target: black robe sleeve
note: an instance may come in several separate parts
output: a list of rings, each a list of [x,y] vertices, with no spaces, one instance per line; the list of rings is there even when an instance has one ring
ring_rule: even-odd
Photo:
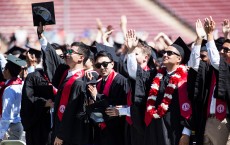
[[[60,67],[60,64],[65,64],[64,60],[59,57],[56,52],[54,48],[48,43],[46,49],[47,50],[42,50],[43,64],[44,69],[46,73],[48,76],[49,80],[51,80],[51,83],[54,79],[54,75],[57,68]]]
[[[45,108],[45,104],[47,99],[51,98],[52,93],[50,96],[43,96],[39,95],[39,91],[41,92],[41,90],[38,90],[36,92],[36,86],[47,86],[48,88],[48,83],[43,77],[39,75],[39,73],[35,71],[35,72],[28,74],[28,75],[24,83],[22,94],[21,110],[20,114],[22,119],[22,123],[25,131],[31,127],[39,121],[39,119],[44,111],[48,111],[49,108]]]

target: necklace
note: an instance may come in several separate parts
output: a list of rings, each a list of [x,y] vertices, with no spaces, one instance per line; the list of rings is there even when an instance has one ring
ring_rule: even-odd
[[[166,68],[165,67],[158,70],[158,72],[156,76],[153,80],[147,101],[147,108],[146,113],[156,119],[158,118],[162,118],[164,116],[168,109],[172,99],[172,95],[180,80],[182,78],[186,75],[186,68],[184,65],[180,65],[176,70],[174,74],[172,75],[166,88],[165,91],[162,102],[161,103],[157,108],[155,105],[159,89],[161,79],[162,79],[166,70]]]

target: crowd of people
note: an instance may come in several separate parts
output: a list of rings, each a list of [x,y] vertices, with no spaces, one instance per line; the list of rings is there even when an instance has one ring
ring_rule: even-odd
[[[123,16],[121,23],[121,27],[124,37],[124,44],[111,41],[112,26],[108,26],[105,32],[98,20],[98,34],[96,40],[89,45],[82,42],[74,42],[70,45],[62,45],[55,43],[50,44],[48,39],[44,36],[45,27],[40,24],[37,28],[38,39],[41,46],[40,50],[32,48],[22,52],[20,48],[8,51],[6,57],[2,54],[0,55],[1,67],[0,111],[1,115],[0,124],[0,140],[20,140],[25,130],[26,145],[193,145],[230,145],[230,116],[229,112],[230,98],[230,35],[230,25],[229,20],[225,19],[222,25],[224,36],[214,40],[215,22],[212,17],[205,18],[203,22],[199,19],[195,22],[197,38],[191,46],[187,45],[180,36],[174,42],[166,35],[160,32],[155,38],[155,43],[149,43],[137,36],[136,31],[131,29],[127,31],[126,20]]]

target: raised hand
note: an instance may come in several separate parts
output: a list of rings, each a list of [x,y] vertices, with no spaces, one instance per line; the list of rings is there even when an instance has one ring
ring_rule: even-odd
[[[136,47],[138,43],[138,39],[135,33],[135,30],[132,30],[132,29],[128,31],[126,35],[125,42],[125,44],[129,50],[130,51],[131,51]]]
[[[215,29],[215,22],[212,18],[211,15],[209,18],[205,18],[204,23],[204,28],[207,35],[212,34],[213,34],[213,32]]]
[[[102,31],[103,26],[101,21],[98,17],[96,20],[97,24],[97,26],[98,30]]]
[[[26,55],[27,56],[27,60],[28,66],[35,66],[37,64],[37,60],[35,56],[35,54],[30,54],[28,51]]]
[[[124,14],[123,16],[122,14],[120,22],[120,26],[124,35],[127,33],[127,18]]]
[[[45,25],[44,27],[40,21],[38,28],[37,26],[37,34],[40,40],[41,36],[42,38],[42,33],[43,33],[45,29]]]
[[[114,30],[109,30],[111,31],[108,31],[104,33],[102,38],[104,46],[105,45],[110,46],[108,40],[108,39]]]
[[[197,38],[203,39],[205,37],[206,33],[202,24],[201,20],[199,18],[196,22],[196,30]]]
[[[228,19],[225,19],[222,24],[222,31],[225,37],[226,40],[228,37],[228,35],[230,31],[230,24]]]

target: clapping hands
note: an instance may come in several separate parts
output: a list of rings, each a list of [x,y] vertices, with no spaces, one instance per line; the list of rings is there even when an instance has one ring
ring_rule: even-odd
[[[213,32],[215,29],[215,22],[212,18],[211,15],[209,18],[205,18],[204,23],[204,28],[207,35],[213,34]]]
[[[196,31],[197,37],[198,39],[202,39],[206,36],[206,32],[205,31],[202,23],[200,19],[199,18],[196,22]]]

